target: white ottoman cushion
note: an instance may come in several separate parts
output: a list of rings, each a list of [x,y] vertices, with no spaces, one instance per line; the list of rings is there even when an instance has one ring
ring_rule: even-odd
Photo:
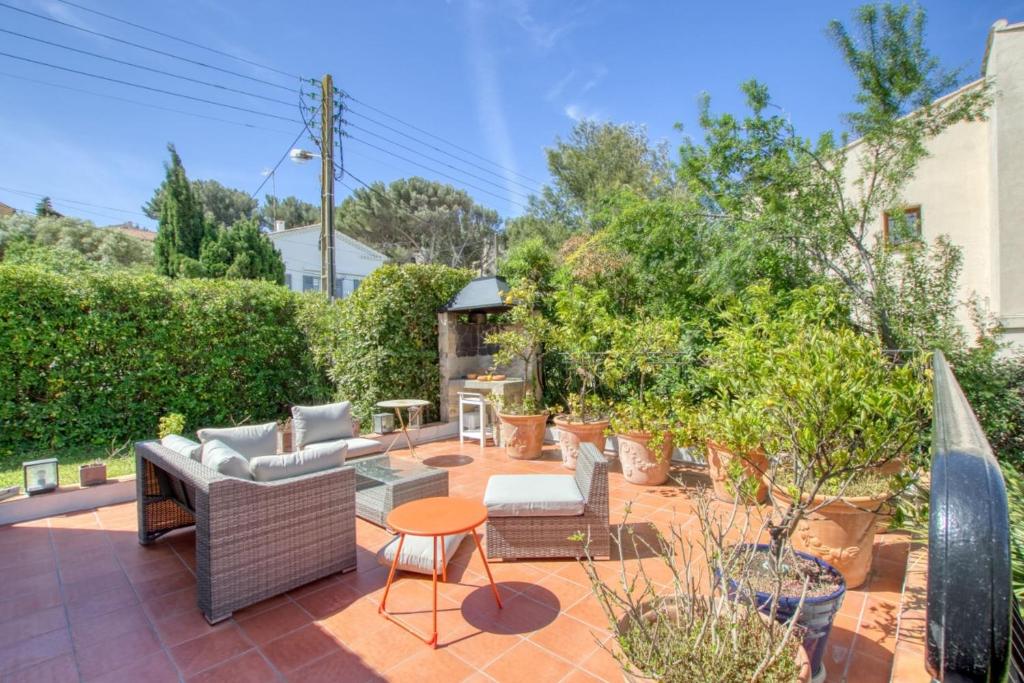
[[[407,535],[402,546],[402,551],[397,567],[401,570],[432,575],[431,562],[433,555],[432,545],[434,538]],[[441,573],[467,534],[456,534],[442,537],[437,544],[437,572]],[[396,536],[378,551],[377,557],[380,564],[390,568],[398,547],[399,537]],[[444,553],[441,552],[441,542],[444,542]]]
[[[483,501],[489,516],[498,517],[525,516],[578,516],[584,513],[585,502],[573,475],[552,475],[531,474],[527,475],[494,475],[489,478]]]

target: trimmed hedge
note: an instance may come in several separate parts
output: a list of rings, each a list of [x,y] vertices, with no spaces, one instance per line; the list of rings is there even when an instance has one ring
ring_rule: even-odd
[[[32,266],[0,264],[0,435],[0,449],[59,447],[154,436],[159,417],[170,412],[184,413],[190,427],[265,421],[285,416],[290,404],[322,401],[330,392],[324,376],[316,367],[297,314],[306,300],[277,285],[251,281],[219,280],[171,280],[155,276],[113,272],[64,275]]]
[[[327,372],[335,387],[335,399],[353,401],[356,415],[365,421],[374,411],[374,404],[382,399],[417,398],[431,401],[434,407],[431,417],[436,419],[440,389],[437,326],[437,311],[473,278],[471,272],[438,265],[409,265],[384,265],[367,277],[350,297],[340,302],[311,301],[302,314],[304,328],[312,343],[313,352],[319,366]]]

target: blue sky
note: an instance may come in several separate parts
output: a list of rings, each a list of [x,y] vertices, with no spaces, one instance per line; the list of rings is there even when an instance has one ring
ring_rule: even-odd
[[[856,2],[568,2],[516,0],[475,0],[376,2],[304,2],[184,0],[160,3],[119,0],[74,0],[79,4],[292,73],[315,78],[330,71],[337,85],[364,102],[497,163],[492,165],[366,109],[364,114],[477,164],[472,167],[352,114],[351,122],[483,178],[476,179],[355,129],[351,135],[432,168],[426,169],[355,140],[346,141],[346,167],[364,182],[418,175],[448,182],[441,172],[457,177],[475,199],[509,217],[519,214],[528,189],[548,179],[543,150],[581,117],[646,124],[651,136],[676,146],[682,135],[696,133],[697,99],[708,91],[716,110],[742,110],[738,84],[752,76],[763,81],[803,134],[842,126],[842,113],[852,107],[853,82],[823,29],[831,18],[848,19]],[[174,141],[191,178],[209,178],[252,192],[302,128],[298,123],[194,102],[0,56],[0,201],[30,211],[36,199],[4,188],[102,205],[104,209],[54,201],[59,210],[104,224],[130,219],[153,228],[153,222],[136,213],[162,179],[166,144]],[[0,7],[0,27],[79,49],[285,101],[281,104],[215,89],[0,33],[0,51],[297,120],[297,95],[278,88],[146,52]],[[960,66],[971,79],[979,70],[988,28],[997,18],[1024,21],[1024,0],[922,3],[929,15],[929,44],[947,66]],[[136,29],[52,0],[1,0],[7,4],[291,88],[297,81]],[[277,193],[319,202],[318,163],[297,166],[286,159],[275,176]],[[115,97],[226,119],[229,123],[150,108]],[[25,78],[91,91],[86,93],[30,82]]]

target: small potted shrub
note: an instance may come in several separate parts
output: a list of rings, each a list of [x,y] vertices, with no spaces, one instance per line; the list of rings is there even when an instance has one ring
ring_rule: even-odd
[[[611,428],[616,436],[618,444],[618,454],[624,478],[631,483],[646,486],[660,485],[668,479],[674,445],[671,430],[672,422],[667,401],[654,396],[642,396],[636,399],[616,405],[611,422]]]
[[[580,446],[584,443],[590,443],[603,453],[606,439],[605,434],[610,424],[607,406],[601,399],[592,393],[596,382],[595,366],[596,362],[595,357],[589,353],[581,352],[570,356],[570,362],[578,382],[577,389],[568,399],[568,411],[555,417],[554,422],[559,432],[558,441],[561,452],[563,466],[569,469],[575,469]]]
[[[538,294],[535,286],[529,283],[521,283],[508,291],[505,298],[512,306],[505,324],[501,330],[487,334],[486,343],[497,345],[499,349],[494,358],[495,365],[507,365],[521,360],[527,373],[523,397],[516,399],[503,398],[496,401],[503,445],[508,456],[515,459],[535,459],[541,455],[548,411],[541,407],[541,386],[540,375],[545,343],[549,341],[551,334],[551,325],[537,309]]]
[[[715,496],[723,502],[763,503],[767,497],[767,484],[764,479],[768,466],[767,456],[760,441],[762,437],[760,410],[756,406],[745,405],[742,401],[723,399],[716,397],[705,400],[697,417],[697,431],[703,438],[710,478]]]
[[[673,524],[666,533],[647,534],[637,531],[638,525],[622,523],[612,535],[621,567],[617,572],[602,571],[587,552],[583,566],[613,633],[613,645],[604,647],[619,661],[625,683],[653,682],[680,683],[708,680],[737,682],[806,683],[810,680],[810,663],[801,643],[802,629],[792,620],[784,624],[759,613],[752,605],[736,600],[722,577],[750,564],[741,547],[727,544],[736,515],[721,517],[712,512],[707,496],[699,496],[695,502],[700,534],[686,534]],[[658,582],[651,578],[647,562],[633,560],[646,557],[661,568]],[[608,581],[609,576],[618,576],[618,581]],[[577,536],[586,542],[584,533]]]

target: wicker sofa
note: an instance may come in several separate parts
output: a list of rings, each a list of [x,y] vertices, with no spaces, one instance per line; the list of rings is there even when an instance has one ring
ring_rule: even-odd
[[[610,555],[608,468],[606,459],[592,444],[584,443],[581,447],[573,479],[582,501],[580,514],[536,515],[536,510],[525,513],[506,510],[501,513],[494,512],[487,500],[496,487],[492,487],[496,476],[489,482],[485,502],[489,508],[486,530],[487,558],[515,559],[581,557],[584,553],[584,542],[569,538],[580,532],[589,538],[589,551],[593,557],[606,557]],[[552,475],[500,475],[512,489],[517,489],[524,494],[524,507],[536,507],[537,500],[525,500],[540,489],[538,477],[548,477]]]
[[[248,481],[222,475],[194,460],[169,449],[154,441],[136,442],[138,531],[140,543],[147,545],[172,530],[195,525],[196,538],[196,566],[198,605],[210,624],[229,618],[234,611],[334,573],[349,571],[356,568],[355,473],[351,465],[271,482]]]

